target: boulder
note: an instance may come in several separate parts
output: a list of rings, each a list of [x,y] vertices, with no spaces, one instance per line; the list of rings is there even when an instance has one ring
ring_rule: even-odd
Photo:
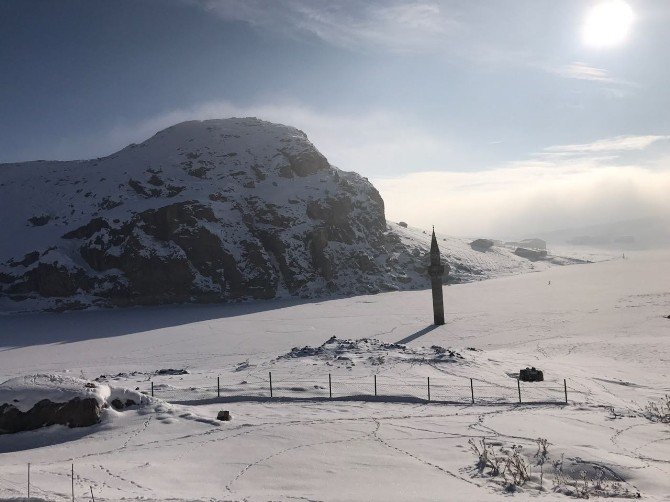
[[[470,243],[470,247],[474,250],[484,252],[491,248],[494,244],[494,240],[481,238],[475,240]]]
[[[90,426],[99,422],[101,411],[100,403],[94,398],[81,398],[77,397],[63,403],[53,402],[47,399],[39,401],[28,412],[23,412],[11,403],[0,404],[0,434],[5,434],[26,431],[57,424],[64,425],[72,428]]]
[[[119,411],[125,408],[136,405],[137,404],[134,400],[130,399],[126,399],[124,403],[120,398],[115,398],[110,403],[113,408]]]
[[[230,421],[232,417],[231,416],[229,411],[225,410],[222,410],[218,412],[217,416],[217,420],[224,421]]]
[[[542,371],[537,369],[534,367],[527,368],[520,370],[519,375],[519,380],[526,382],[536,382],[544,380],[543,373]]]

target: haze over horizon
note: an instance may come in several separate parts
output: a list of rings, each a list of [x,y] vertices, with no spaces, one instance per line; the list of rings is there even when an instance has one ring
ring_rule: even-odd
[[[670,7],[662,1],[645,0],[477,2],[423,1],[379,1],[367,2],[199,0],[89,2],[16,2],[0,0],[0,116],[0,162],[99,157],[146,139],[159,130],[184,120],[249,116],[299,127],[333,165],[368,176],[385,198],[388,219],[426,227],[435,222],[444,234],[510,236],[643,218],[670,219],[670,123],[663,111],[670,103],[667,86],[670,69],[662,64],[668,57]]]

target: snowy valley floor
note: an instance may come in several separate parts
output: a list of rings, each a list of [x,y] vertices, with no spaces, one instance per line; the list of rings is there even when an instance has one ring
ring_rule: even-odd
[[[224,306],[185,306],[0,317],[0,380],[31,373],[61,373],[86,378],[148,391],[153,380],[157,397],[169,396],[181,405],[154,400],[151,405],[119,412],[107,409],[99,425],[81,430],[55,426],[38,431],[0,436],[0,500],[26,496],[26,463],[31,462],[32,496],[61,501],[70,498],[70,464],[75,463],[75,492],[79,501],[90,497],[90,486],[98,500],[498,500],[506,496],[519,500],[569,500],[571,496],[551,490],[557,480],[552,463],[564,459],[563,492],[586,490],[592,494],[641,496],[646,500],[670,500],[670,424],[655,423],[643,416],[646,404],[670,393],[670,291],[670,252],[648,252],[600,263],[563,267],[444,288],[448,324],[428,330],[431,314],[430,291],[392,293],[312,303],[270,302]],[[506,493],[501,480],[479,473],[468,440],[485,440],[495,452],[518,444],[531,466],[532,479],[516,493]],[[530,365],[543,369],[546,380],[540,390],[523,383],[524,398],[560,398],[565,377],[570,404],[517,404],[515,372]],[[327,401],[328,374],[332,375],[334,396],[373,393],[373,375],[377,375],[379,393],[416,395],[416,399],[379,398],[383,401]],[[319,347],[334,335],[341,339],[373,338],[389,345],[406,339],[408,350],[390,349],[368,342],[290,352],[293,347]],[[534,458],[537,438],[547,438],[549,458],[544,467],[544,491],[539,491],[539,469]],[[459,400],[462,404],[425,403],[421,399],[429,376],[438,400]],[[203,388],[202,397],[211,397],[219,376],[223,402],[191,400]],[[468,404],[470,377],[483,404]],[[274,373],[275,400],[266,398],[268,372]],[[220,423],[213,420],[220,409],[230,410],[234,420]],[[186,369],[189,374],[154,376],[157,369]],[[461,357],[442,355],[433,345],[451,349]]]

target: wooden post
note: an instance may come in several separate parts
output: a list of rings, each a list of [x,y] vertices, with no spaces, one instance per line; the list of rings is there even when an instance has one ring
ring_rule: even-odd
[[[220,378],[221,377],[217,376],[217,397],[220,397]]]
[[[151,396],[154,397],[154,385],[152,380],[151,383]]]
[[[272,378],[271,372],[269,372],[269,376],[270,390],[270,395],[271,399],[273,397],[273,393]]]
[[[32,464],[28,463],[28,501],[30,502],[30,465]]]
[[[428,397],[428,401],[432,400],[431,399],[430,392],[430,377],[427,377],[427,383]]]
[[[71,467],[71,488],[72,502],[74,502],[75,498],[74,493],[74,464],[72,464]]]
[[[329,398],[333,399],[332,398],[332,385],[331,376],[330,372],[328,376],[329,382]]]
[[[522,403],[521,398],[520,381],[520,379],[517,379],[518,391],[518,397],[520,405]]]
[[[471,395],[471,401],[473,405],[474,403],[474,394],[473,379],[471,378],[470,377]]]
[[[564,379],[564,388],[565,400],[565,404],[568,404],[567,387],[566,379]]]
[[[374,395],[377,396],[377,376],[375,373],[374,378]]]
[[[95,502],[94,495],[93,496],[92,486],[90,486],[90,490],[91,494],[92,502]]]

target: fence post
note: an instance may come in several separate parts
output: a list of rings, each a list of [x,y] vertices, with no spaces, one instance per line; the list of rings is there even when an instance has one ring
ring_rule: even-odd
[[[92,502],[95,502],[95,500],[92,489],[92,486],[90,486],[90,490],[91,494]]]
[[[375,398],[377,395],[377,376],[375,373],[374,378],[374,392]]]
[[[430,377],[427,377],[427,383],[428,397],[428,401],[432,400],[431,399],[430,392]]]
[[[330,372],[328,376],[329,384],[329,398],[333,399],[332,398],[332,385],[331,376]]]
[[[154,385],[152,380],[151,383],[151,396],[154,397]]]
[[[568,404],[567,387],[566,379],[564,379],[564,388],[565,400],[565,404]]]
[[[30,502],[30,465],[32,464],[28,463],[28,501]]]
[[[520,381],[520,379],[517,379],[518,391],[518,397],[520,405],[522,403],[521,398]]]
[[[474,403],[474,394],[473,379],[471,378],[470,377],[471,395],[471,401],[473,405]]]
[[[74,464],[72,464],[71,467],[71,488],[72,502],[74,502],[75,498],[74,493]]]
[[[220,397],[220,378],[221,377],[217,376],[217,397]]]
[[[270,396],[272,399],[273,395],[272,376],[271,372],[269,372],[269,373],[269,377],[270,391]]]

